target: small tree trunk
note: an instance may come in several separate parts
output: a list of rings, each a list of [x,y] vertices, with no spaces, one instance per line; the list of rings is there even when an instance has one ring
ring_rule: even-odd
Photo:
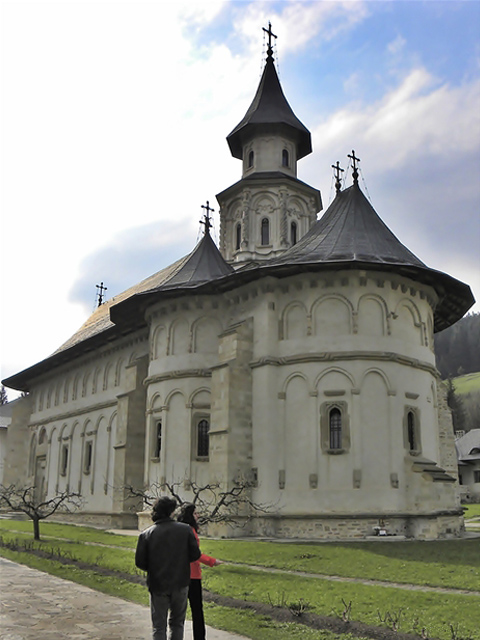
[[[33,518],[34,538],[36,540],[40,540],[40,532],[39,525],[40,519],[38,518]]]

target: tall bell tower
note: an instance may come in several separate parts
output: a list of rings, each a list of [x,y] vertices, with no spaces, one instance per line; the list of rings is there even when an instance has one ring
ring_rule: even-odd
[[[232,156],[242,160],[242,179],[217,195],[220,211],[220,249],[226,261],[236,263],[264,260],[278,256],[295,244],[309,229],[317,218],[317,214],[322,208],[320,191],[297,179],[297,161],[312,152],[311,134],[295,115],[283,93],[275,67],[272,46],[273,35],[270,22],[267,32],[269,40],[265,67],[254,99],[242,120],[227,137]]]

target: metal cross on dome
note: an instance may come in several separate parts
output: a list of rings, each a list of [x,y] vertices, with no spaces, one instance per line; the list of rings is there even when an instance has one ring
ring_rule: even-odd
[[[102,281],[100,285],[96,285],[96,287],[99,291],[97,292],[98,298],[98,307],[100,307],[102,305],[104,296],[103,293],[108,289],[104,285]]]
[[[206,211],[204,218],[204,220],[199,221],[205,228],[205,235],[209,235],[209,231],[212,226],[211,222],[210,221],[211,219],[209,215],[210,212],[214,213],[214,209],[209,206],[209,201],[207,200],[205,205],[201,205],[201,208],[205,209]]]
[[[264,32],[268,34],[268,39],[269,37],[268,44],[267,55],[271,57],[273,55],[272,42],[272,37],[276,39],[277,39],[277,35],[273,34],[272,30],[271,29],[271,22],[269,21],[268,25],[268,29],[264,28],[265,27],[262,28]]]
[[[337,193],[341,190],[341,171],[343,174],[344,170],[344,169],[340,167],[340,164],[338,160],[336,164],[337,165],[331,165],[334,170],[334,176],[336,179],[335,186]]]
[[[355,183],[359,182],[358,181],[358,177],[357,162],[360,162],[360,158],[359,158],[355,156],[355,152],[356,151],[352,150],[352,154],[347,156],[349,158],[352,160],[352,165],[353,171],[352,175]]]

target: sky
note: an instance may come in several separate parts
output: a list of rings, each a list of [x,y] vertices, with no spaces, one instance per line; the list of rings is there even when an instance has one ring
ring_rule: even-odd
[[[294,113],[312,133],[313,153],[299,162],[297,178],[321,190],[325,211],[334,195],[331,165],[338,161],[346,169],[352,149],[360,159],[360,185],[383,220],[404,244],[427,265],[468,283],[480,302],[480,1],[470,0],[220,1],[64,0],[60,2],[5,0],[0,4],[1,244],[1,378],[8,377],[46,358],[73,334],[95,309],[98,283],[107,286],[106,297],[112,297],[192,251],[201,234],[202,203],[214,206],[212,236],[218,240],[219,224],[215,195],[241,178],[241,162],[231,157],[225,138],[244,116],[257,89],[267,52],[263,29],[271,21],[275,39],[275,58],[282,88]]]

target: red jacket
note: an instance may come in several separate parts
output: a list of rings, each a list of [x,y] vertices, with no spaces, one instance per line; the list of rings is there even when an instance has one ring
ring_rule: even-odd
[[[190,563],[190,579],[201,579],[202,576],[200,563],[204,564],[211,567],[215,565],[216,559],[201,553],[200,557],[195,561]],[[199,538],[197,533],[192,527],[197,543],[199,543]]]

